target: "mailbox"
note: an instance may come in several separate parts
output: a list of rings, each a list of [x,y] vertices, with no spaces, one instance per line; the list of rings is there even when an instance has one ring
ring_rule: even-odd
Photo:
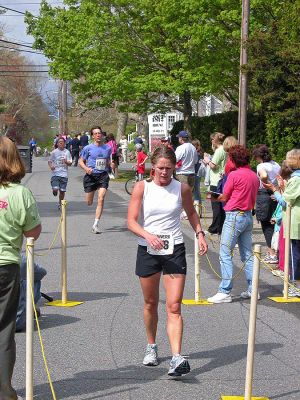
[[[32,171],[32,153],[30,150],[30,146],[27,146],[17,145],[18,150],[21,158],[25,166],[26,173],[31,173]]]

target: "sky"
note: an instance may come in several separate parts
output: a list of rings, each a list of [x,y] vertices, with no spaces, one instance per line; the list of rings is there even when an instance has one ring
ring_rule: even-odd
[[[27,35],[26,30],[26,25],[24,22],[24,15],[12,11],[6,10],[6,14],[0,15],[0,24],[4,26],[5,39],[11,41],[28,45],[32,45],[34,40],[32,36]],[[41,0],[0,0],[0,10],[2,6],[22,12],[28,11],[35,15],[39,15],[39,11]],[[22,55],[32,62],[39,65],[47,65],[47,60],[43,55],[23,52],[21,52]],[[56,83],[49,76],[44,90],[48,91],[48,95],[44,98],[46,102],[48,97],[55,96],[55,92],[57,89]],[[63,0],[48,0],[48,3],[54,6],[63,6]],[[30,47],[25,49],[31,51]]]

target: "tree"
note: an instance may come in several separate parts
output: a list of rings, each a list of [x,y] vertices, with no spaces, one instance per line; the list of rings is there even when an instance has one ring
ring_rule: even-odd
[[[36,19],[27,14],[28,32],[35,37],[35,47],[42,50],[51,61],[51,71],[54,76],[71,81],[78,101],[90,108],[113,105],[116,101],[120,111],[132,111],[141,112],[158,110],[164,112],[171,108],[181,111],[184,115],[186,128],[190,130],[191,100],[207,93],[222,93],[233,103],[237,104],[240,17],[241,9],[240,0],[184,0],[179,3],[175,0],[160,0],[156,2],[148,0],[111,0],[106,2],[97,0],[89,0],[73,1],[65,1],[69,8],[50,7],[44,0],[41,6],[40,17]]]
[[[32,134],[49,129],[49,123],[48,110],[42,99],[41,94],[43,83],[39,78],[26,74],[21,67],[25,64],[30,65],[27,59],[15,52],[11,52],[0,48],[0,56],[3,66],[0,70],[0,133],[13,136],[19,143],[27,139],[27,135]],[[1,71],[7,71],[2,74]]]

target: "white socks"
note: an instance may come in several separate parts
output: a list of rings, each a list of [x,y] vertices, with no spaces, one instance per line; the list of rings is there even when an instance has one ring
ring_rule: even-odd
[[[98,227],[98,222],[99,224],[100,219],[95,219],[93,226],[94,227]]]

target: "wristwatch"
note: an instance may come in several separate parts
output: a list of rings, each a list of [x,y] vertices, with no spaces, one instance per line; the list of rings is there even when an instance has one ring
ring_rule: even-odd
[[[204,238],[205,234],[203,230],[199,230],[201,231],[196,232],[196,234],[195,234],[197,239],[198,239],[200,232],[203,236]]]

